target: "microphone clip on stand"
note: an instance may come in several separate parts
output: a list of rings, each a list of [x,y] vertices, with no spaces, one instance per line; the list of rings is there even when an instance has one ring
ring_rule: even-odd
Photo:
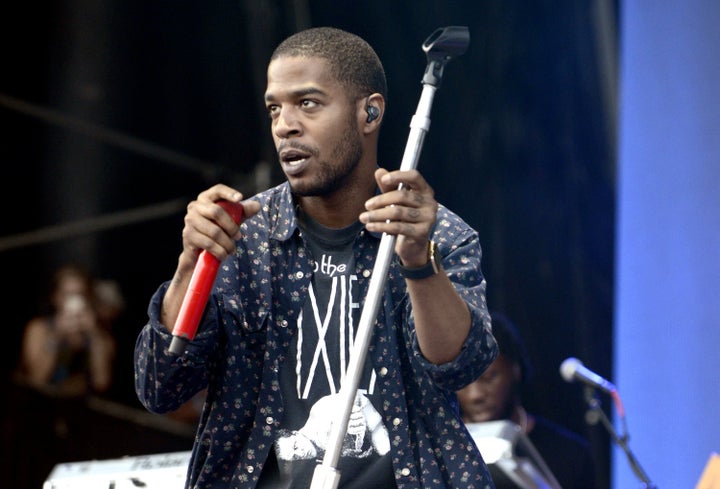
[[[368,294],[361,315],[355,340],[348,367],[339,392],[340,414],[337,421],[333,421],[325,454],[321,464],[316,465],[310,489],[337,489],[340,479],[340,473],[336,468],[339,461],[342,445],[355,399],[372,332],[372,328],[378,311],[390,264],[394,252],[395,236],[383,233],[368,289]],[[428,63],[422,80],[423,88],[415,115],[411,119],[409,136],[399,170],[405,171],[415,169],[420,155],[425,136],[430,126],[430,113],[435,92],[440,85],[445,64],[453,58],[464,53],[469,45],[469,33],[467,27],[457,26],[436,29],[425,41],[422,47],[426,54]]]
[[[624,414],[621,409],[621,419],[623,427],[623,432],[620,436],[603,410],[601,403],[594,388],[590,386],[584,386],[584,398],[588,406],[585,418],[588,424],[593,425],[600,421],[609,433],[614,442],[622,449],[625,454],[634,473],[643,484],[642,489],[658,489],[656,485],[651,481],[646,473],[640,465],[634,454],[629,447],[629,435],[627,429],[626,420]],[[618,397],[616,393],[614,397]]]

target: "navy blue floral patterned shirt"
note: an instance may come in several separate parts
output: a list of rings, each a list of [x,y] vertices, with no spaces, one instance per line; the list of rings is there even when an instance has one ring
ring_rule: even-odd
[[[208,391],[191,456],[186,487],[197,489],[255,488],[284,413],[279,381],[280,364],[285,360],[310,284],[314,266],[300,228],[287,182],[253,197],[261,203],[261,211],[243,223],[235,254],[221,264],[208,305],[195,336],[184,355],[176,356],[167,352],[172,336],[159,321],[161,304],[169,282],[164,283],[154,295],[148,308],[149,320],[138,337],[135,350],[135,384],[138,397],[147,409],[158,414],[174,410],[206,386]],[[383,401],[383,420],[389,434],[395,478],[399,489],[426,488],[490,489],[494,486],[479,452],[458,415],[454,392],[479,377],[498,354],[485,301],[485,282],[481,272],[481,250],[477,233],[456,215],[441,205],[432,237],[442,257],[444,270],[468,305],[473,322],[460,354],[453,362],[437,365],[426,360],[420,351],[415,334],[411,303],[395,259],[391,264],[367,356],[379,376],[379,388]],[[379,237],[362,229],[352,244],[362,297],[366,296],[367,288],[380,241]]]

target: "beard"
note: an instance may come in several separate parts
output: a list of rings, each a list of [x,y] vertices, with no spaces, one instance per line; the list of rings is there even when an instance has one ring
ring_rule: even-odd
[[[292,192],[298,196],[325,196],[333,193],[343,187],[359,164],[362,154],[362,147],[357,131],[357,124],[352,113],[350,119],[342,135],[330,155],[331,160],[319,160],[317,164],[317,176],[313,182],[305,184],[300,183],[290,184]]]

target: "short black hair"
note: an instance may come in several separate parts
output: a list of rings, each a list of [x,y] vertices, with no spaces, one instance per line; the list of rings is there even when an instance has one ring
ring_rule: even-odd
[[[387,100],[387,84],[383,66],[378,56],[372,47],[361,37],[343,30],[331,27],[316,27],[301,31],[288,37],[277,46],[270,59],[271,61],[283,56],[316,57],[324,59],[328,62],[333,76],[352,91],[351,96],[360,97],[375,93],[379,93]]]
[[[503,354],[508,360],[519,365],[521,373],[521,383],[527,384],[531,383],[532,371],[528,354],[521,336],[516,326],[505,314],[495,311],[490,311],[490,315],[492,320],[492,329],[493,335],[498,343],[499,353]]]

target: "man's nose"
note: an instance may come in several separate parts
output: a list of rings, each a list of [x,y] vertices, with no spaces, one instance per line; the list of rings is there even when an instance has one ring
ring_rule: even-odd
[[[291,107],[283,107],[280,112],[277,118],[275,119],[274,128],[275,135],[280,138],[287,138],[292,136],[301,134],[302,127],[296,110]]]

